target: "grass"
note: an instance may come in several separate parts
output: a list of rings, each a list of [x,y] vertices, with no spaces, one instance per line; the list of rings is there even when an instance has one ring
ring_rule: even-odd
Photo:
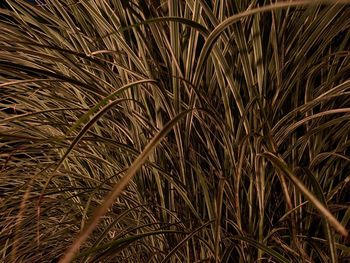
[[[270,262],[346,262],[350,260],[348,229],[350,225],[350,207],[348,199],[350,172],[350,10],[348,1],[209,1],[197,0],[175,1],[132,1],[102,0],[76,1],[46,0],[37,5],[21,0],[6,0],[0,10],[0,235],[0,256],[2,262]]]

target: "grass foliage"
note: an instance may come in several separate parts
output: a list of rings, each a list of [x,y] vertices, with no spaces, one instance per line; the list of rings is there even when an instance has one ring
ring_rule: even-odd
[[[284,1],[262,0],[218,1],[192,0],[181,1],[57,0],[42,0],[40,6],[21,0],[5,0],[0,12],[0,256],[1,262],[67,262],[348,262],[350,254],[348,234],[350,223],[349,188],[350,172],[350,1]]]

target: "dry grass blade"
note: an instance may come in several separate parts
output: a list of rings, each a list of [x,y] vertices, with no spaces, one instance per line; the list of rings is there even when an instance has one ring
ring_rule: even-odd
[[[305,196],[315,207],[330,224],[330,225],[334,227],[337,232],[345,237],[349,236],[348,235],[348,231],[332,214],[318,199],[310,190],[306,188],[306,187],[300,179],[298,179],[283,160],[279,157],[271,153],[268,152],[261,155],[267,158],[279,169],[284,172],[293,183]]]
[[[86,1],[40,0],[7,0],[0,3],[0,262],[71,262],[244,262],[348,262],[348,244],[346,237],[350,221],[348,197],[350,162],[350,70],[350,1],[314,1],[226,0],[143,1],[93,0]]]
[[[64,255],[64,257],[59,261],[62,263],[69,263],[73,258],[75,254],[79,249],[81,245],[88,237],[91,233],[96,227],[101,218],[107,211],[113,203],[114,201],[121,193],[130,181],[146,160],[152,152],[166,135],[171,131],[178,122],[180,120],[187,114],[193,110],[188,110],[180,113],[173,119],[156,135],[153,138],[133,163],[128,169],[125,174],[119,182],[115,185],[110,193],[104,200],[100,207],[96,211],[93,216],[90,222],[69,248]]]

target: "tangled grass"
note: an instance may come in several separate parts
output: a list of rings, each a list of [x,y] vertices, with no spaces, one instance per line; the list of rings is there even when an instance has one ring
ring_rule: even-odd
[[[35,5],[22,0],[6,0],[0,11],[0,234],[0,258],[4,262],[92,262],[348,262],[350,254],[348,234],[350,215],[349,197],[350,163],[350,15],[349,1],[282,1],[262,0],[218,1],[190,0],[183,1],[43,0]]]

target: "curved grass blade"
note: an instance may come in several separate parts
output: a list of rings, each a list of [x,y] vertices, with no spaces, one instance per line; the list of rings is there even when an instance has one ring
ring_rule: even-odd
[[[316,5],[321,2],[326,3],[325,1],[302,0],[304,1],[282,2],[252,9],[232,16],[228,18],[222,22],[211,32],[206,41],[201,52],[198,62],[195,74],[194,81],[194,86],[197,86],[204,72],[205,62],[209,56],[212,49],[216,41],[223,32],[225,30],[231,25],[241,20],[242,18],[260,13],[281,9],[309,5]],[[329,1],[327,3],[333,3],[335,2]],[[348,1],[343,1],[341,2],[345,3]]]
[[[235,236],[228,238],[231,239],[243,241],[263,251],[267,254],[271,256],[277,260],[281,263],[291,263],[291,261],[276,251],[263,244],[260,243],[253,239],[241,236]]]
[[[156,81],[151,79],[144,79],[146,80],[141,80],[129,83],[123,86],[113,93],[105,97],[105,98],[101,100],[95,105],[86,113],[77,120],[72,126],[69,131],[70,132],[74,132],[78,127],[87,122],[88,119],[96,112],[102,107],[106,105],[112,100],[113,100],[120,94],[124,91],[128,89],[136,86],[140,84],[149,83],[156,83]]]
[[[328,222],[326,220],[322,220],[322,221],[324,228],[329,249],[330,254],[331,262],[334,263],[338,262],[336,251],[335,242],[334,236]],[[307,174],[307,178],[310,180],[313,187],[315,193],[317,197],[325,207],[326,208],[328,209],[327,204],[326,198],[323,193],[322,189],[319,183],[313,174],[309,169],[304,168],[303,171]]]
[[[74,259],[80,258],[81,257],[88,256],[93,253],[104,250],[107,250],[103,253],[109,252],[108,251],[113,249],[114,250],[126,245],[130,244],[143,238],[149,236],[159,235],[166,234],[186,234],[182,231],[170,230],[162,230],[158,231],[148,232],[136,235],[137,234],[127,237],[118,239],[105,244],[104,244],[98,246],[94,246],[93,248],[85,250],[74,257]]]
[[[161,263],[163,263],[168,262],[170,258],[179,248],[180,247],[187,241],[197,233],[204,228],[210,224],[214,222],[213,221],[209,221],[196,229],[190,233],[180,242],[172,249],[162,261]]]
[[[322,215],[327,220],[329,224],[333,226],[338,233],[345,237],[349,236],[348,235],[348,231],[346,229],[333,215],[322,203],[315,195],[311,193],[309,189],[305,186],[299,178],[297,178],[287,165],[281,158],[270,152],[266,152],[261,154],[261,156],[265,157],[271,161],[274,166],[284,172],[293,183],[302,193],[315,207]]]
[[[182,118],[192,111],[191,109],[180,113],[166,125],[164,127],[160,132],[155,135],[142,152],[128,169],[124,177],[115,185],[110,193],[104,200],[101,206],[97,209],[92,218],[90,222],[73,243],[66,251],[64,257],[60,261],[60,263],[67,263],[71,261],[83,242],[85,241],[94,229],[95,229],[101,218],[107,211],[114,201],[121,193],[124,189],[153,151],[161,141],[173,128]]]

